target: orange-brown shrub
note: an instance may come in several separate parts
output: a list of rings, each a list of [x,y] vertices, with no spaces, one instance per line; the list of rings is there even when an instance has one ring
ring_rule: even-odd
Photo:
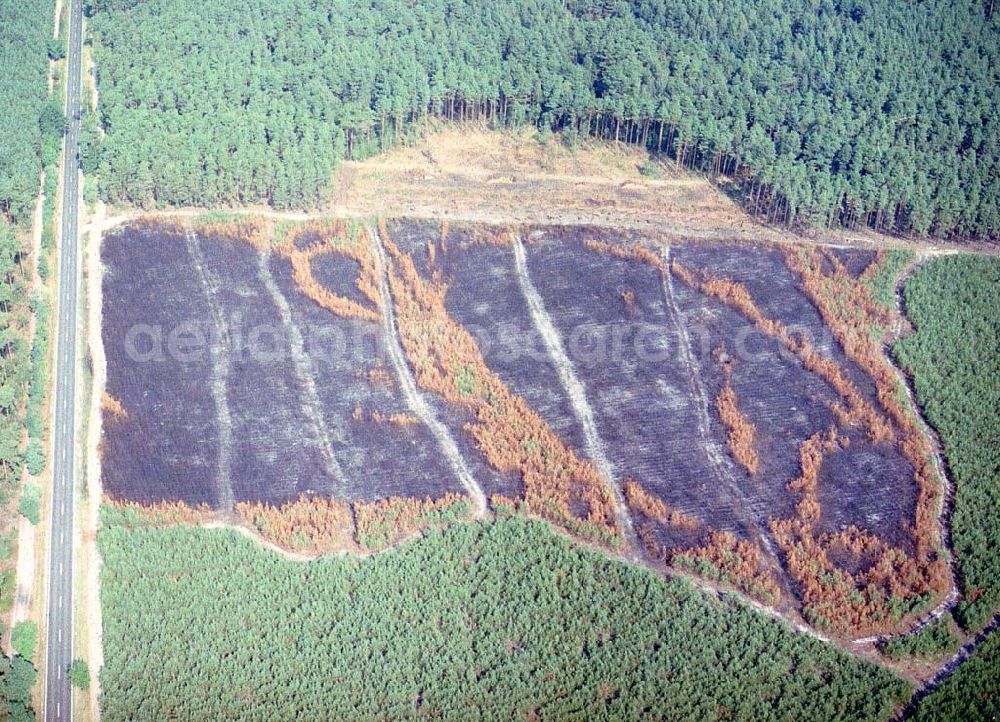
[[[373,386],[380,384],[392,387],[395,383],[395,379],[392,373],[386,367],[378,366],[367,371],[358,371],[357,375],[366,379],[369,384]]]
[[[895,424],[901,438],[899,448],[912,464],[918,488],[918,496],[914,532],[919,557],[925,560],[934,558],[940,545],[937,520],[937,509],[943,483],[933,463],[933,449],[929,440],[921,431],[911,411],[907,407],[898,376],[882,350],[883,337],[887,329],[897,320],[892,312],[878,304],[866,279],[881,272],[886,260],[885,252],[880,252],[857,280],[850,275],[836,257],[828,253],[826,257],[833,269],[830,273],[825,270],[822,256],[814,249],[804,249],[786,251],[786,264],[799,275],[803,290],[812,301],[849,357],[868,373],[875,383],[879,403]]]
[[[380,321],[377,273],[375,258],[370,245],[361,233],[352,234],[349,226],[342,222],[331,220],[319,220],[303,224],[290,233],[285,243],[277,250],[290,259],[296,284],[307,296],[321,307],[339,316],[376,322]],[[374,309],[347,298],[331,292],[316,280],[312,271],[312,259],[327,253],[338,253],[355,261],[359,267],[357,286],[364,296],[372,302]],[[303,249],[297,246],[296,239],[305,234],[319,235],[321,240]]]
[[[749,595],[767,603],[772,603],[780,599],[780,588],[770,570],[763,564],[760,550],[750,542],[737,539],[732,533],[709,530],[701,521],[672,508],[630,479],[623,484],[629,509],[637,519],[637,534],[650,555],[678,568],[682,568],[704,577],[732,585]],[[657,539],[653,521],[678,529],[700,533],[700,543],[686,548],[675,548],[662,545]]]
[[[843,406],[838,405],[834,410],[842,423],[849,425],[860,425],[866,428],[873,442],[892,441],[894,437],[892,427],[857,390],[838,364],[818,353],[806,339],[795,339],[781,322],[767,318],[756,305],[744,285],[730,280],[708,277],[702,278],[675,260],[671,264],[671,271],[686,284],[731,306],[755,324],[760,331],[779,341],[799,357],[805,367],[825,380],[841,397]]]
[[[387,270],[402,345],[415,372],[418,385],[470,410],[475,420],[466,427],[491,466],[504,473],[519,474],[524,482],[526,507],[535,513],[564,525],[576,533],[616,544],[621,534],[608,481],[601,478],[592,463],[577,456],[523,398],[512,393],[494,372],[488,368],[472,335],[450,317],[444,302],[446,287],[439,279],[425,280],[417,272],[411,257],[393,245],[384,222],[379,222],[379,231],[391,259]],[[583,516],[573,511],[581,504],[587,510]]]
[[[835,534],[817,534],[816,525],[822,513],[816,492],[820,468],[825,455],[844,443],[833,428],[824,435],[816,433],[800,446],[801,474],[788,485],[800,498],[794,518],[769,521],[776,542],[784,555],[786,567],[799,586],[805,616],[812,622],[837,632],[861,634],[885,631],[899,626],[904,620],[947,586],[947,568],[938,560],[925,564],[911,558],[904,551],[889,546],[872,534],[854,527]],[[839,567],[832,559],[849,553],[859,561],[854,572]]]
[[[731,453],[738,463],[742,466],[752,475],[756,475],[759,469],[760,459],[756,447],[756,427],[740,410],[737,396],[727,375],[727,381],[715,400],[715,406],[727,431],[727,442]]]
[[[206,505],[191,506],[183,502],[177,501],[164,501],[148,504],[143,504],[136,502],[105,497],[104,504],[122,513],[122,515],[130,518],[132,526],[146,526],[199,525],[213,520],[216,516],[216,512]]]
[[[338,219],[317,219],[295,225],[280,241],[275,239],[276,224],[273,220],[256,216],[236,216],[231,218],[203,220],[200,224],[201,231],[243,240],[258,249],[271,247],[272,251],[290,260],[294,279],[301,291],[320,306],[339,316],[377,322],[380,318],[378,310],[377,271],[371,249],[361,233],[352,232],[353,227]],[[356,261],[360,268],[357,286],[376,308],[370,308],[328,290],[314,278],[311,265],[312,259],[327,253],[339,253]],[[307,234],[320,236],[320,240],[305,248],[299,248],[295,240]]]
[[[476,224],[465,228],[467,241],[468,245],[491,245],[503,247],[510,247],[512,243],[513,230],[507,227],[492,227],[480,224]],[[447,235],[448,229],[443,223],[441,237],[443,246]]]
[[[392,545],[419,530],[437,524],[469,518],[471,509],[467,498],[462,494],[448,493],[437,499],[427,498],[423,499],[395,497],[369,502],[357,502],[354,506],[357,540],[360,545],[371,550],[380,550]]]
[[[671,564],[694,571],[708,577],[733,585],[747,594],[766,603],[774,603],[781,598],[781,590],[773,575],[762,562],[762,556],[758,547],[747,540],[740,540],[731,532],[713,531],[704,545],[673,553],[669,560]]]
[[[120,401],[105,391],[102,396],[101,403],[101,408],[106,422],[117,421],[127,421],[130,416]]]
[[[369,413],[369,419],[376,424],[389,424],[403,428],[408,428],[420,423],[419,418],[411,414],[400,412],[387,415],[376,409]],[[364,413],[359,406],[356,406],[352,415],[355,421],[361,421],[364,417]]]
[[[697,531],[704,525],[701,521],[678,510],[669,507],[660,499],[647,492],[642,486],[629,478],[623,485],[626,501],[630,510],[634,515],[641,516],[669,525],[675,528],[691,531]]]
[[[612,244],[607,242],[594,239],[586,239],[582,242],[586,249],[596,253],[603,253],[622,260],[631,260],[646,263],[665,273],[666,268],[663,258],[653,250],[645,246],[637,244],[625,245]]]
[[[275,222],[268,218],[251,215],[239,215],[226,218],[207,218],[199,220],[198,227],[203,233],[217,235],[244,241],[259,249],[266,248],[274,236]]]
[[[308,497],[303,496],[296,500],[276,507],[269,504],[242,502],[236,504],[234,510],[238,518],[253,529],[269,542],[294,552],[309,554],[326,554],[353,548],[353,522],[350,508],[347,502],[332,498]]]

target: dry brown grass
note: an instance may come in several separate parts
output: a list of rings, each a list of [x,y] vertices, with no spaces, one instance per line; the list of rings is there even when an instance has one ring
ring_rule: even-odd
[[[738,206],[703,177],[679,170],[670,162],[658,162],[636,146],[586,139],[571,150],[557,140],[543,143],[533,131],[490,131],[480,128],[447,126],[431,132],[415,147],[399,147],[362,162],[348,162],[336,171],[332,184],[336,191],[328,209],[334,213],[367,217],[376,216],[438,218],[504,224],[558,223],[637,228],[653,233],[692,238],[743,238],[774,239],[791,237],[791,233],[770,229],[755,222]]]

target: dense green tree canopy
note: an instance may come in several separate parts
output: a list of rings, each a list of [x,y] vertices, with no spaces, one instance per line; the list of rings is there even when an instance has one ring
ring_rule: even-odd
[[[928,419],[940,433],[949,470],[955,485],[951,535],[964,595],[957,614],[964,626],[975,629],[982,627],[1000,606],[1000,459],[1000,281],[1000,257],[957,255],[933,259],[924,264],[905,285],[905,311],[916,327],[916,332],[897,343],[894,350],[901,364],[912,374],[917,397]]]
[[[54,6],[52,0],[3,1],[0,5],[0,77],[0,186],[0,217],[22,225],[30,219],[31,210],[38,193],[38,187],[43,158],[43,130],[53,122],[53,110],[61,121],[61,105],[50,108],[43,120],[48,92],[46,81],[49,47],[52,35]],[[44,151],[54,157],[58,150],[58,134],[54,140],[44,144]]]
[[[719,602],[683,581],[666,581],[650,571],[577,547],[542,524],[519,519],[459,525],[364,560],[344,556],[305,563],[286,560],[231,531],[190,527],[130,528],[127,514],[106,508],[101,533],[104,666],[101,673],[103,720],[227,719],[242,720],[504,719],[849,720],[884,719],[907,692],[908,685],[879,668],[791,630],[745,606]]]
[[[945,680],[940,687],[922,701],[912,719],[916,722],[968,722],[972,720],[994,720],[1000,718],[1000,634],[994,631],[955,672],[952,676]]]
[[[346,155],[357,158],[378,149],[428,114],[567,128],[668,150],[688,165],[740,174],[748,204],[773,219],[820,224],[847,223],[922,232],[995,235],[1000,227],[1000,27],[977,0],[928,0],[918,10],[903,0],[812,0],[749,2],[726,0],[431,0],[334,0],[330,2],[225,0],[207,5],[195,0],[92,0],[104,123],[108,135],[101,164],[104,193],[113,201],[176,204],[266,202],[279,206],[311,205],[320,198],[335,164]]]

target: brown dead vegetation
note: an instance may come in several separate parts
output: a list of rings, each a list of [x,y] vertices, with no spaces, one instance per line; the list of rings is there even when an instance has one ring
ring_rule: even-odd
[[[633,290],[629,289],[626,289],[621,292],[621,298],[626,310],[632,312],[635,308],[635,294]]]
[[[715,400],[716,409],[727,431],[727,444],[734,459],[753,476],[759,472],[760,459],[756,447],[756,427],[740,410],[737,395],[732,386],[730,374],[727,372],[725,384]]]
[[[731,584],[750,596],[768,604],[776,603],[781,597],[780,587],[769,569],[764,565],[760,549],[750,541],[737,539],[731,532],[713,531],[703,545],[689,549],[674,552],[667,561],[674,565],[722,582]]]
[[[848,442],[831,429],[826,436],[814,435],[800,447],[802,474],[788,485],[801,496],[793,518],[769,522],[776,541],[784,555],[787,569],[800,586],[804,610],[809,620],[838,632],[863,634],[894,629],[947,588],[947,568],[934,549],[934,485],[928,483],[928,471],[933,465],[929,452],[916,446],[912,419],[900,408],[890,407],[898,398],[886,390],[893,372],[881,352],[880,335],[871,331],[886,319],[861,281],[851,278],[834,257],[831,281],[825,284],[822,261],[812,250],[789,255],[789,266],[800,273],[804,287],[845,349],[875,380],[884,414],[863,398],[838,364],[818,353],[807,340],[793,337],[782,324],[763,315],[742,283],[699,275],[674,261],[670,270],[685,283],[735,308],[758,328],[797,355],[807,369],[823,378],[842,399],[832,408],[840,425],[864,427],[873,443],[895,442],[913,464],[920,492],[916,522],[917,558],[910,557],[904,550],[888,546],[872,534],[853,527],[836,534],[817,534],[816,526],[822,514],[816,491],[823,455]],[[856,571],[844,570],[834,562],[845,550],[868,558]],[[930,527],[930,534],[918,531]]]
[[[769,604],[777,601],[781,595],[780,588],[773,575],[764,563],[760,550],[751,542],[737,539],[734,534],[709,529],[703,522],[670,507],[632,480],[627,480],[623,485],[629,510],[637,520],[638,536],[650,555],[668,564],[716,581],[730,584],[751,596]],[[663,545],[657,539],[654,522],[697,535],[698,541],[693,545],[680,548]]]
[[[272,219],[256,215],[234,215],[223,218],[210,217],[202,220],[199,224],[199,228],[203,233],[241,240],[248,243],[258,250],[268,248],[275,234],[276,222]]]
[[[816,433],[800,446],[801,475],[789,484],[789,489],[801,495],[793,518],[770,521],[770,526],[776,542],[784,555],[787,569],[799,585],[805,615],[811,622],[840,633],[867,634],[887,631],[897,627],[947,587],[947,569],[939,563],[924,564],[899,549],[888,545],[873,534],[853,526],[834,534],[818,534],[816,527],[822,514],[816,491],[824,456],[845,444],[845,440],[832,428],[825,434]],[[854,561],[845,568],[844,558]]]
[[[703,522],[678,510],[668,507],[663,501],[649,493],[639,484],[629,478],[623,484],[627,506],[632,512],[675,528],[690,531],[696,531],[702,528]]]
[[[448,127],[428,130],[418,145],[393,148],[365,161],[342,163],[331,185],[336,189],[330,208],[337,214],[364,217],[448,218],[453,222],[587,225],[616,228],[637,228],[654,235],[666,233],[678,238],[791,238],[792,233],[760,225],[706,178],[677,169],[673,163],[661,163],[638,147],[587,139],[570,148],[561,142],[542,141],[534,130],[490,131],[478,126]]]
[[[287,241],[275,249],[291,261],[295,281],[300,290],[321,307],[343,318],[351,318],[375,322],[380,320],[376,267],[373,253],[362,232],[351,232],[352,227],[342,221],[328,220],[317,220],[297,226],[288,236]],[[359,290],[374,306],[367,307],[343,296],[333,293],[316,280],[312,270],[312,259],[328,253],[337,253],[355,261],[359,267],[359,273],[356,283]],[[296,240],[305,235],[317,235],[321,240],[299,249]]]
[[[182,524],[197,525],[209,522],[215,518],[216,512],[207,505],[192,506],[181,502],[162,501],[150,504],[143,504],[136,502],[107,498],[106,496],[104,503],[135,518],[138,526],[168,526]]]
[[[358,502],[354,504],[357,543],[370,550],[376,551],[392,545],[421,529],[451,521],[470,518],[470,507],[467,497],[461,494],[449,493],[435,499],[427,498],[423,499],[395,497],[369,502]]]
[[[842,633],[872,633],[896,628],[948,587],[947,567],[939,557],[934,510],[938,492],[932,452],[900,396],[897,378],[881,351],[881,333],[893,319],[875,303],[862,279],[852,279],[832,253],[824,260],[815,250],[787,251],[786,259],[848,355],[875,379],[882,413],[862,397],[837,363],[819,354],[805,338],[795,337],[781,322],[765,317],[742,284],[693,272],[674,261],[668,270],[660,254],[643,245],[615,245],[587,239],[588,250],[648,264],[729,305],[798,356],[806,368],[823,378],[841,397],[834,409],[839,425],[864,427],[873,442],[897,442],[915,468],[920,489],[915,529],[916,559],[857,526],[826,535],[816,531],[822,513],[816,491],[824,456],[849,442],[834,429],[806,440],[800,448],[801,474],[788,485],[800,497],[793,516],[768,522],[789,572],[798,584],[806,617],[817,624]],[[621,538],[609,489],[590,462],[580,459],[521,398],[513,394],[486,365],[472,336],[448,315],[444,302],[446,287],[438,275],[427,281],[417,272],[412,259],[393,244],[383,221],[378,230],[392,260],[387,271],[402,342],[420,387],[466,407],[475,419],[466,426],[491,465],[502,472],[521,475],[525,490],[524,499],[493,498],[494,509],[521,508],[561,524],[580,535],[616,545]],[[351,507],[345,502],[301,500],[277,509],[238,504],[238,509],[268,539],[289,549],[317,553],[347,542],[377,549],[429,523],[435,523],[469,506],[465,497],[450,495],[439,500],[392,499],[353,506],[357,526],[351,536]],[[757,547],[669,507],[632,481],[624,487],[640,538],[651,554],[672,565],[727,583],[769,603],[780,598],[780,590]],[[340,221],[314,221],[295,228],[273,250],[291,260],[297,284],[314,302],[340,316],[379,321],[378,268],[372,248]],[[358,287],[372,307],[335,295],[320,285],[312,275],[311,259],[328,252],[338,252],[359,263]],[[759,469],[752,424],[740,411],[735,393],[728,382],[715,404],[728,430],[731,453],[754,475]],[[261,248],[272,242],[274,223],[246,216],[208,227],[215,232],[242,238]],[[210,509],[168,505],[134,508],[152,523],[198,523],[213,516]],[[656,542],[655,523],[690,533],[696,542],[683,548],[668,548]],[[501,228],[470,237],[470,242],[510,244],[510,233]],[[447,253],[449,228],[444,222],[439,241],[428,250],[432,266],[438,252]],[[321,239],[300,249],[294,241],[307,232]],[[401,426],[413,420],[400,413]],[[348,532],[341,530],[345,512]]]
[[[276,545],[294,552],[313,555],[327,554],[354,549],[355,545],[353,535],[354,527],[350,506],[347,502],[336,499],[304,496],[296,500],[277,507],[269,504],[241,502],[235,505],[235,513],[242,522],[252,528],[264,539]]]
[[[128,420],[129,414],[120,401],[106,391],[102,394],[101,403],[101,407],[104,417],[105,423],[112,422],[122,422]]]
[[[389,414],[385,414],[376,409],[367,413],[367,417],[370,421],[376,424],[388,424],[403,428],[411,428],[419,424],[420,420],[417,416],[407,413],[400,412]],[[352,414],[352,418],[356,421],[361,421],[365,419],[366,415],[360,406],[356,406]]]
[[[489,463],[503,473],[519,475],[524,482],[526,506],[533,512],[564,525],[578,534],[615,544],[621,539],[608,480],[602,479],[591,462],[579,458],[520,396],[513,394],[485,362],[472,335],[450,317],[444,302],[447,287],[438,279],[426,280],[418,273],[411,257],[394,246],[384,222],[380,222],[378,231],[391,259],[388,274],[402,346],[414,370],[418,386],[468,409],[476,419],[466,426]],[[581,506],[587,511],[582,515],[574,511]]]
[[[277,224],[273,219],[255,215],[245,215],[220,220],[216,219],[207,220],[200,225],[202,232],[243,240],[259,250],[270,248],[275,253],[289,260],[292,266],[294,279],[299,289],[319,306],[341,317],[378,322],[380,318],[378,307],[377,278],[374,259],[369,245],[357,227],[345,221],[327,218],[315,219],[283,228],[283,237],[276,238]],[[313,275],[312,260],[327,253],[338,253],[355,261],[359,267],[359,275],[356,284],[363,295],[372,302],[374,309],[334,293],[322,285]],[[316,236],[315,241],[303,247],[298,246],[298,239]]]
[[[463,226],[465,233],[466,243],[471,246],[480,245],[489,245],[508,248],[512,246],[512,229],[505,227],[497,227],[478,224]],[[442,229],[441,240],[442,247],[446,247],[446,231]],[[446,229],[445,224],[441,228]]]
[[[833,253],[822,254],[814,249],[803,248],[785,253],[788,266],[799,275],[804,292],[813,302],[849,357],[868,373],[876,384],[878,402],[894,423],[900,438],[899,447],[913,467],[918,493],[913,537],[920,557],[929,562],[938,556],[940,545],[937,520],[937,514],[943,482],[934,464],[934,450],[929,439],[922,433],[913,413],[908,407],[905,391],[900,386],[901,381],[883,351],[883,336],[896,319],[891,311],[876,303],[871,287],[864,282],[866,278],[879,274],[885,262],[885,254],[880,252],[859,278],[852,277]],[[832,270],[825,270],[824,259]]]
[[[593,239],[587,239],[582,242],[586,249],[596,253],[609,255],[620,260],[630,260],[645,263],[659,269],[662,273],[666,273],[666,267],[662,257],[650,248],[639,244],[621,245]]]
[[[373,386],[380,385],[390,386],[395,386],[396,381],[391,371],[382,366],[378,366],[367,371],[358,370],[357,375],[366,379],[369,384]]]
[[[419,418],[414,415],[405,413],[396,413],[388,416],[388,422],[393,425],[403,428],[410,428],[419,424],[420,422]]]
[[[341,499],[303,496],[296,500],[278,505],[259,502],[239,502],[234,506],[236,522],[252,530],[268,543],[297,554],[314,556],[346,552],[378,551],[394,544],[404,538],[429,527],[471,518],[469,501],[462,494],[448,493],[436,499],[426,498],[392,497],[371,502],[349,502]],[[154,526],[218,524],[221,514],[205,505],[191,506],[182,502],[162,502],[151,504],[112,500],[106,497],[105,503],[131,516],[135,526]]]
[[[866,428],[871,439],[875,443],[895,441],[891,423],[878,412],[861,394],[836,362],[823,356],[804,338],[795,338],[781,322],[766,317],[755,304],[746,288],[740,283],[725,279],[705,276],[688,269],[674,259],[671,265],[671,272],[687,285],[732,307],[753,323],[758,330],[781,343],[799,358],[805,367],[825,380],[841,396],[841,402],[835,404],[833,410],[841,424]]]

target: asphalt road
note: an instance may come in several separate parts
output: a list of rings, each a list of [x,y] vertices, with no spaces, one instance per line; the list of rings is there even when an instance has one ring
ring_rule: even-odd
[[[72,720],[72,697],[68,669],[73,659],[72,640],[73,633],[72,570],[74,536],[73,531],[74,471],[76,423],[76,396],[78,293],[78,213],[79,185],[77,156],[80,124],[82,29],[82,0],[69,0],[70,11],[66,111],[68,124],[65,142],[63,198],[57,311],[58,315],[55,372],[52,503],[49,554],[49,580],[44,683],[44,721]]]

